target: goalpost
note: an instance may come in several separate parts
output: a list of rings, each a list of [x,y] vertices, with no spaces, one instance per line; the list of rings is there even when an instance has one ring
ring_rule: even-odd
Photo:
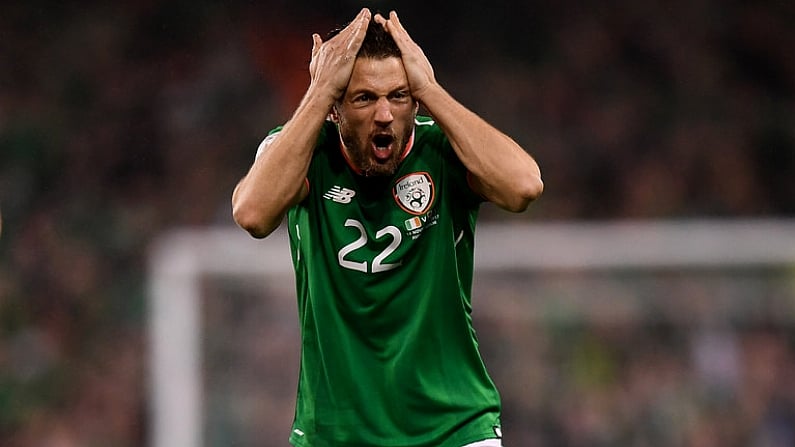
[[[163,234],[153,245],[150,252],[148,294],[150,343],[149,356],[150,446],[155,447],[207,447],[204,430],[206,408],[203,345],[206,341],[202,311],[203,282],[208,278],[240,279],[256,282],[267,276],[270,287],[293,293],[293,274],[286,233],[282,227],[265,240],[254,240],[237,227],[179,229]],[[523,223],[502,224],[481,222],[476,233],[475,282],[485,275],[507,272],[525,272],[542,276],[546,273],[577,272],[754,268],[787,268],[795,266],[795,220],[716,220]]]

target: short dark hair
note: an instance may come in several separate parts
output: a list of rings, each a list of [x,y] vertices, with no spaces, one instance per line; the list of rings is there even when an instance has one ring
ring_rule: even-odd
[[[381,59],[392,57],[401,57],[401,52],[395,41],[382,25],[372,19],[369,23],[365,36],[357,56],[358,57]],[[335,36],[345,28],[341,27],[330,32],[327,37],[327,40]]]

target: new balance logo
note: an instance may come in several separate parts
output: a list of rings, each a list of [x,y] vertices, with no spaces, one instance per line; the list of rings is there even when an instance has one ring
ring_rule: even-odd
[[[355,196],[356,192],[350,189],[334,185],[323,196],[326,199],[332,200],[332,201],[345,204],[350,203],[352,198]]]

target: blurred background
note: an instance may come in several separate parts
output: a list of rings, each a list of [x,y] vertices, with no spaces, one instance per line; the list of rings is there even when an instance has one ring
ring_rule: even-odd
[[[311,37],[349,21],[364,3],[351,1],[175,1],[63,2],[34,0],[4,2],[0,21],[0,446],[142,446],[149,437],[147,384],[146,293],[148,248],[158,235],[173,228],[231,225],[230,195],[268,130],[288,119],[307,85]],[[461,101],[520,142],[540,163],[547,189],[527,213],[511,216],[486,205],[481,216],[484,221],[573,221],[712,218],[787,218],[795,212],[795,2],[781,0],[745,1],[700,0],[591,2],[508,1],[459,6],[435,0],[392,2],[376,0],[366,6],[385,12],[393,8],[434,65],[438,80]],[[668,319],[631,318],[616,326],[586,319],[576,325],[508,324],[486,316],[482,333],[515,336],[531,345],[490,354],[489,361],[531,370],[537,381],[522,382],[537,401],[507,400],[506,426],[513,426],[512,446],[686,445],[691,446],[782,446],[795,444],[795,335],[791,321],[772,322],[762,316],[692,339]],[[720,386],[705,401],[692,392],[695,378],[706,374]],[[776,295],[793,300],[792,272],[775,280]],[[716,352],[727,368],[707,369],[693,353]],[[288,427],[263,436],[284,446]],[[232,287],[214,285],[215,294],[246,294]],[[764,275],[751,281],[768,286]],[[675,289],[688,294],[693,285]]]

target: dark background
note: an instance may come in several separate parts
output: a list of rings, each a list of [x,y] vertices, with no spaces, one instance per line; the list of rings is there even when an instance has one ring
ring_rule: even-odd
[[[55,2],[34,0],[5,3],[0,14],[0,210],[3,220],[0,241],[0,445],[144,445],[148,436],[145,382],[145,292],[147,247],[159,233],[177,227],[231,224],[229,200],[236,181],[248,170],[257,145],[269,129],[287,120],[305,90],[312,32],[325,32],[351,19],[363,4],[351,1],[329,2],[268,1],[236,2],[185,1]],[[793,217],[795,210],[795,3],[788,1],[679,1],[554,2],[514,1],[465,4],[429,0],[401,2],[373,1],[371,9],[384,12],[396,7],[405,26],[432,61],[439,81],[458,99],[520,142],[540,162],[546,187],[544,195],[526,214],[510,215],[485,206],[483,220],[564,220]]]

